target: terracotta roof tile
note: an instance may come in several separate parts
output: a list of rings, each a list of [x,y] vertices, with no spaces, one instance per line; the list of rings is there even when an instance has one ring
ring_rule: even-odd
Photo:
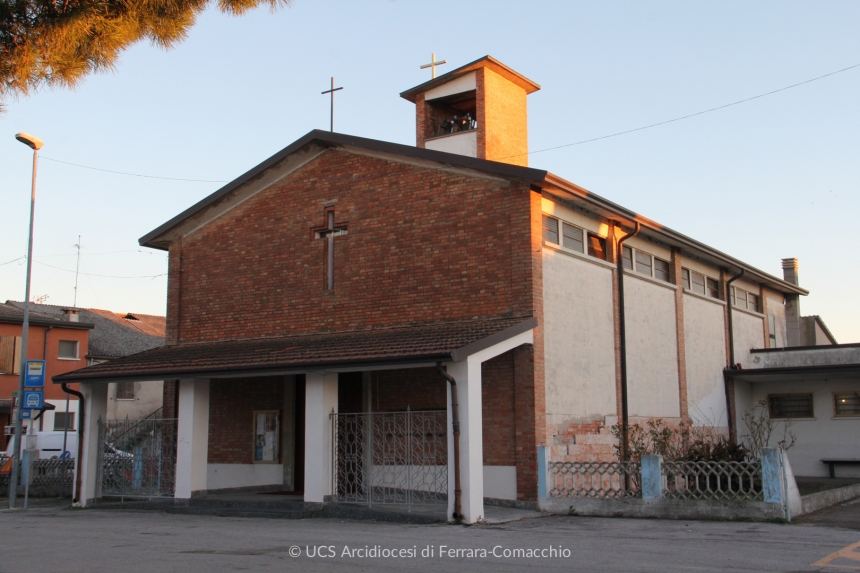
[[[200,343],[189,343],[159,347],[126,357],[54,377],[54,383],[78,381],[115,380],[121,379],[154,380],[169,378],[218,376],[307,369],[367,363],[386,363],[418,361],[450,360],[457,351],[484,341],[491,344],[536,327],[536,319],[526,317],[505,317],[432,324],[266,338]]]

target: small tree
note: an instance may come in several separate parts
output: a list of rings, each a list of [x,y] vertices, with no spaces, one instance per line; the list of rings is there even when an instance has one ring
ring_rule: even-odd
[[[770,447],[771,441],[775,439],[775,445],[783,450],[789,450],[796,443],[796,436],[791,430],[793,420],[775,420],[770,417],[767,400],[756,401],[754,408],[744,413],[743,418],[749,433],[742,435],[742,441],[753,457],[758,459],[761,449]]]

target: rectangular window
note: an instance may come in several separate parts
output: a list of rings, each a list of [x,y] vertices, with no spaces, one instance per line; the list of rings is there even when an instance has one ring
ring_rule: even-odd
[[[654,257],[654,278],[667,282],[670,282],[670,266],[669,262]]]
[[[116,400],[135,400],[135,382],[117,382],[116,385]]]
[[[748,304],[747,308],[751,311],[758,312],[758,299],[757,295],[752,294],[748,292]]]
[[[768,400],[769,412],[771,418],[811,418],[814,416],[813,411],[813,401],[812,394],[788,394],[784,395],[769,395]]]
[[[58,346],[58,358],[65,359],[78,359],[78,342],[76,341],[60,340]]]
[[[583,231],[582,229],[566,223],[563,223],[562,227],[563,231],[563,246],[581,253],[584,253]]]
[[[633,261],[632,248],[623,245],[622,252],[622,264],[625,269],[633,270]]]
[[[55,412],[54,417],[54,424],[53,431],[59,431],[68,430],[73,431],[75,422],[75,413],[71,412],[67,413],[63,412]]]
[[[637,250],[635,254],[636,264],[636,272],[649,276],[652,276],[652,259],[651,255],[642,252]]]
[[[682,287],[687,290],[691,290],[690,273],[690,269],[682,269]]]
[[[706,283],[704,275],[694,272],[692,272],[692,281],[693,285],[691,290],[699,294],[704,295],[706,294]]]
[[[592,233],[588,233],[588,254],[602,260],[606,260],[606,239]]]
[[[555,244],[559,244],[558,220],[547,216],[543,216],[543,240]]]
[[[713,298],[719,298],[719,285],[718,281],[709,277],[706,277],[707,285],[707,295]]]
[[[856,392],[851,393],[834,393],[834,417],[845,416],[860,416],[860,393]]]
[[[735,305],[741,308],[747,308],[747,292],[741,289],[736,289],[735,293],[735,297],[736,301]]]
[[[20,374],[21,336],[0,336],[0,373],[5,374]]]

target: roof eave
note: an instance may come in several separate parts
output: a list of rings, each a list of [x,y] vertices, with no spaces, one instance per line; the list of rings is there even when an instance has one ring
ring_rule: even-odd
[[[683,234],[612,202],[582,187],[551,173],[547,173],[544,183],[548,191],[556,190],[569,194],[621,219],[626,223],[632,226],[634,222],[639,222],[642,227],[650,230],[680,247],[685,247],[689,250],[703,254],[707,257],[717,261],[729,270],[738,270],[743,269],[749,277],[760,280],[779,291],[801,295],[808,295],[809,291],[754,267],[720,251],[693,239]]]
[[[342,361],[300,363],[279,365],[267,365],[258,367],[193,369],[179,371],[174,369],[148,372],[144,374],[133,373],[128,375],[118,374],[81,374],[76,376],[75,372],[83,372],[86,368],[51,377],[54,384],[87,382],[96,383],[104,383],[122,381],[154,381],[166,379],[191,378],[231,378],[229,377],[283,375],[303,373],[311,371],[329,371],[349,369],[361,369],[386,368],[422,364],[431,364],[440,361],[454,361],[450,352],[388,359],[366,359]]]
[[[180,225],[187,219],[195,215],[306,146],[313,143],[327,147],[356,147],[379,152],[436,162],[442,164],[489,173],[503,177],[530,181],[542,181],[548,173],[544,170],[539,170],[506,163],[493,161],[400,144],[318,130],[314,130],[304,136],[168,221],[139,239],[139,244],[146,247],[168,251],[171,240],[166,237],[168,232]]]
[[[423,93],[439,85],[446,83],[481,67],[487,67],[524,89],[528,95],[541,89],[540,85],[517,72],[491,56],[487,55],[419,85],[400,93],[400,97],[409,101],[415,103],[418,94]],[[485,61],[485,66],[478,65]]]

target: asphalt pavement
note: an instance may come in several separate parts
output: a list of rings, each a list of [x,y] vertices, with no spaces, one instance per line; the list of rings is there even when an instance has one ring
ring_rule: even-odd
[[[769,523],[684,521],[554,516],[532,517],[509,523],[471,526],[441,525],[414,525],[329,519],[296,520],[164,514],[156,511],[69,509],[64,502],[41,502],[27,510],[0,511],[0,573],[135,572],[308,571],[421,572],[425,571],[516,572],[522,571],[609,572],[737,571],[741,572],[860,571],[860,501],[840,508],[790,525]]]

